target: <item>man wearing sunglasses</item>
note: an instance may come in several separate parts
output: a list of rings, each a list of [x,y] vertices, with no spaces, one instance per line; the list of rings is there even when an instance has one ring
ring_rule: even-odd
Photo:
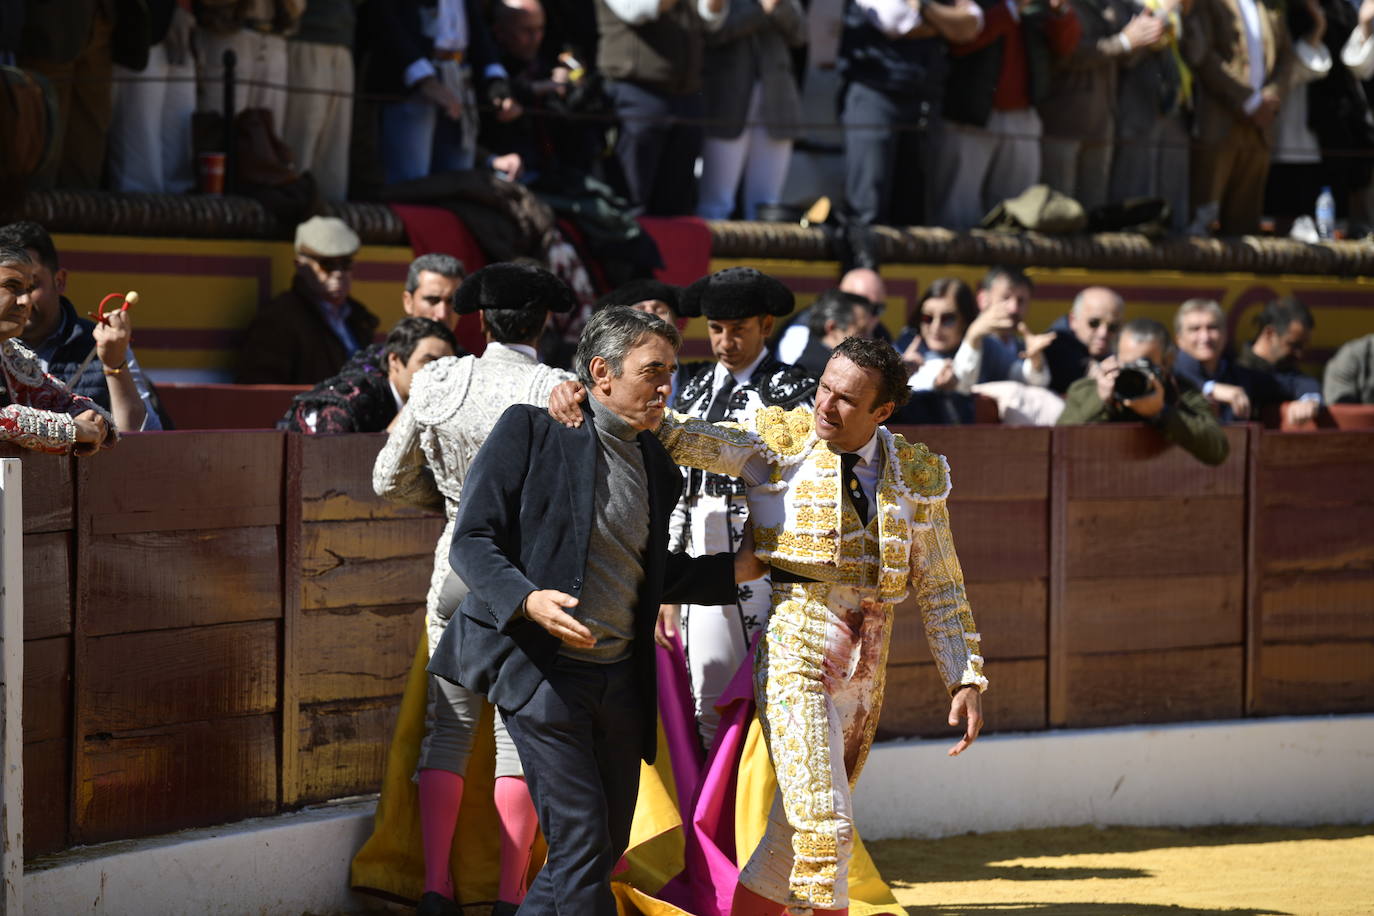
[[[295,239],[296,274],[292,287],[261,307],[246,333],[238,380],[242,384],[313,384],[337,374],[352,355],[373,341],[380,320],[350,295],[353,259],[361,245],[358,235],[341,219],[316,216],[298,226]]]
[[[1115,352],[1124,312],[1124,301],[1116,292],[1106,287],[1095,286],[1082,289],[1074,299],[1070,312],[1056,321],[1049,329],[1057,335],[1046,351],[1046,361],[1050,370],[1050,388],[1061,395],[1065,394],[1071,384],[1079,378],[1096,377],[1100,363]]]

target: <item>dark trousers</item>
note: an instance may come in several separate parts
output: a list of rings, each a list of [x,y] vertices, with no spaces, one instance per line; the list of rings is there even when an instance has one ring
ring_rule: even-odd
[[[631,660],[602,666],[563,658],[520,710],[504,712],[507,728],[517,748],[548,846],[548,857],[520,908],[522,916],[561,914],[568,916],[615,916],[617,909],[610,888],[611,873],[627,847],[639,782],[642,718],[640,697]]]
[[[613,101],[620,124],[616,153],[624,176],[631,203],[656,216],[692,215],[696,207],[695,161],[700,155],[703,143],[703,132],[700,121],[705,110],[701,94],[669,95],[630,82],[607,81],[607,91]],[[667,119],[690,118],[694,123],[674,123]]]
[[[844,131],[846,218],[850,224],[866,226],[875,224],[918,225],[926,223],[927,198],[925,182],[939,120],[928,103],[913,94],[896,95],[883,92],[853,81],[844,88],[841,121]]]

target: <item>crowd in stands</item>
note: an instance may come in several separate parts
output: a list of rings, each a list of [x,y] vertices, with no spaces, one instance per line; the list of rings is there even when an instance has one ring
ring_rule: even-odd
[[[1331,188],[1336,219],[1370,225],[1374,127],[1366,90],[1374,69],[1374,0],[938,0],[236,0],[155,0],[132,5],[103,0],[0,0],[0,59],[48,80],[57,106],[54,156],[30,186],[181,192],[196,187],[198,154],[222,152],[232,132],[239,155],[230,183],[244,187],[307,174],[320,201],[372,197],[382,188],[442,172],[476,169],[558,193],[594,177],[646,214],[752,219],[781,202],[794,142],[823,130],[832,113],[803,108],[801,86],[822,67],[839,75],[838,132],[844,151],[843,195],[835,210],[854,265],[875,266],[867,226],[886,223],[972,228],[998,203],[1040,183],[1077,200],[1098,224],[1131,220],[1122,202],[1154,197],[1168,203],[1174,230],[1255,233],[1268,215],[1284,230]],[[235,111],[252,113],[225,129],[224,57],[234,52]]]
[[[1024,321],[1034,292],[1033,281],[1019,269],[993,266],[975,289],[952,277],[938,278],[927,287],[894,340],[880,320],[888,297],[879,273],[857,267],[799,312],[788,307],[723,323],[707,315],[711,349],[735,352],[747,338],[793,381],[819,377],[837,344],[850,337],[887,339],[906,367],[912,398],[892,419],[897,423],[973,423],[977,397],[993,402],[1000,422],[1013,426],[1125,421],[1150,423],[1203,461],[1217,464],[1227,456],[1222,424],[1255,420],[1298,427],[1313,423],[1324,404],[1374,403],[1374,334],[1348,342],[1327,364],[1324,383],[1300,369],[1315,321],[1306,305],[1292,297],[1274,299],[1259,312],[1249,340],[1230,341],[1226,316],[1218,302],[1192,298],[1178,306],[1171,329],[1146,317],[1123,322],[1127,304],[1117,292],[1097,285],[1079,291],[1068,312],[1039,334]],[[261,307],[244,338],[240,382],[315,386],[296,397],[279,427],[313,435],[389,429],[407,401],[412,378],[430,362],[466,354],[454,335],[466,274],[461,262],[446,254],[426,254],[413,261],[400,297],[406,316],[382,339],[376,316],[349,295],[358,235],[336,217],[313,217],[296,230],[296,275],[291,288]],[[132,319],[120,309],[88,321],[63,294],[68,276],[44,227],[28,221],[0,226],[0,327],[6,388],[0,411],[0,439],[54,451],[113,445],[119,432],[172,428],[132,351]],[[609,305],[631,306],[681,326],[697,313],[684,305],[681,289],[652,279],[630,281],[591,305],[577,304],[584,317]],[[556,367],[566,363],[567,340],[544,328],[531,354]],[[733,324],[757,319],[760,327],[742,330]]]

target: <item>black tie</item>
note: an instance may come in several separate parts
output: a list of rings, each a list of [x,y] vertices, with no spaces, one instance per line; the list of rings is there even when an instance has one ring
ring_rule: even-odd
[[[855,467],[861,457],[856,453],[843,453],[841,456],[843,468],[843,486],[853,506],[865,526],[869,520],[869,501],[855,473]]]
[[[730,397],[737,383],[733,374],[728,374],[724,382],[716,392],[707,411],[706,418],[707,422],[715,422],[724,419]]]

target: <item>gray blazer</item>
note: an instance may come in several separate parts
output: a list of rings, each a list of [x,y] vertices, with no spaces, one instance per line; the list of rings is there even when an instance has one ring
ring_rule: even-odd
[[[737,138],[744,129],[753,87],[756,80],[762,84],[762,96],[759,115],[773,139],[795,139],[802,135],[800,98],[793,74],[789,49],[806,43],[806,18],[798,0],[779,0],[772,13],[764,13],[757,0],[731,0],[727,16],[719,29],[707,32],[703,79],[708,124],[705,131],[708,137],[726,139]]]

